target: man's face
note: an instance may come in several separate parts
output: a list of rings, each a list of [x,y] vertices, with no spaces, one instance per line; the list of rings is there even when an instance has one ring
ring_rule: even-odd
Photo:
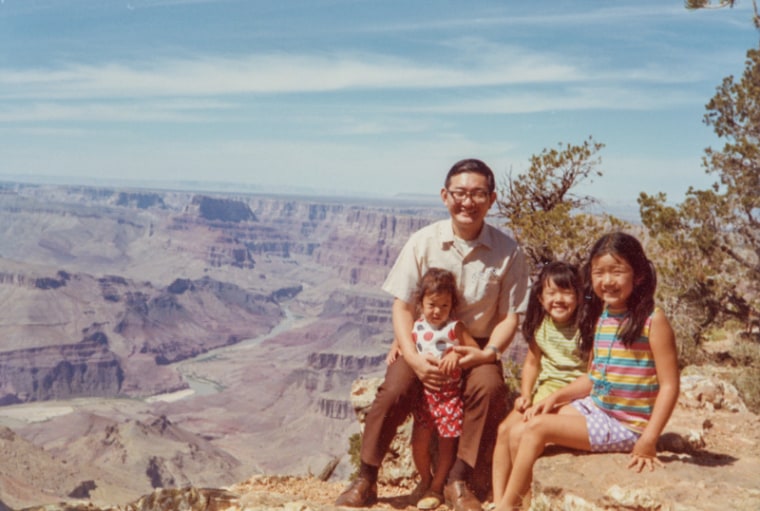
[[[488,191],[488,181],[486,177],[477,173],[465,172],[456,175],[451,178],[447,189],[441,189],[441,196],[444,203],[448,209],[454,223],[455,234],[461,235],[463,230],[470,231],[474,229],[479,230],[490,208],[496,199],[496,193]]]

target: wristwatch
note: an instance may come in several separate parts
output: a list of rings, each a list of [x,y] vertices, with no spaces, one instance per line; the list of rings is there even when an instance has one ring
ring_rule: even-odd
[[[501,355],[501,351],[496,346],[488,344],[485,349],[489,349],[493,351],[495,354],[495,360],[493,361],[497,361],[500,359]]]

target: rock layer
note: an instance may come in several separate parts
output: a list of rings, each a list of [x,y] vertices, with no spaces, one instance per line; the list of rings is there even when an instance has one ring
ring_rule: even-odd
[[[162,416],[209,444],[194,443],[201,452],[217,449],[233,456],[248,473],[271,471],[300,474],[321,471],[344,453],[355,425],[348,396],[350,385],[359,375],[380,373],[391,337],[390,299],[378,289],[401,247],[415,229],[447,214],[443,206],[411,207],[407,204],[165,191],[22,185],[5,185],[0,194],[0,360],[0,398],[6,403],[52,401],[49,408],[20,406],[7,412],[0,410],[0,419],[34,442],[72,463],[91,463],[100,473],[66,490],[102,499],[106,482],[117,475],[136,484],[111,495],[120,502],[145,492],[151,485],[200,484],[216,471],[216,482],[238,477],[235,466],[213,465],[179,476],[169,460],[182,458],[183,448],[154,459],[144,456],[147,443],[128,441],[118,455],[111,444],[78,442],[78,436],[97,438],[103,420],[123,432]],[[345,461],[333,470],[341,478],[349,468]],[[93,451],[89,460],[79,450]],[[121,460],[144,460],[125,465]],[[294,438],[282,437],[286,429]]]

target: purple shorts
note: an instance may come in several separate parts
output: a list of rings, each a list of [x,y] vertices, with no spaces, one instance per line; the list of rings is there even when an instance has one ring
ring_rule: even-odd
[[[570,404],[585,417],[592,452],[631,452],[640,435],[623,426],[619,421],[611,417],[593,403],[591,396],[574,401]]]

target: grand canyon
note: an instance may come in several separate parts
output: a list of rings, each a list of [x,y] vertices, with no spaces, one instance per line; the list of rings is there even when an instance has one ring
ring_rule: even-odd
[[[338,200],[116,188],[5,183],[0,190],[0,424],[9,439],[0,474],[0,495],[9,506],[37,505],[82,493],[95,502],[122,503],[163,486],[232,484],[256,473],[309,474],[336,464],[336,475],[348,474],[348,436],[358,428],[349,399],[351,383],[358,377],[382,373],[391,336],[390,299],[379,286],[408,234],[446,213],[435,201],[419,207],[410,201]]]
[[[385,355],[392,339],[390,316],[391,298],[379,289],[400,248],[412,232],[448,213],[433,197],[390,200],[272,196],[250,193],[39,184],[0,183],[0,511],[12,509],[76,511],[310,509],[335,510],[332,503],[353,470],[348,446],[385,366]],[[684,367],[679,403],[658,446],[664,467],[652,473],[631,474],[625,453],[585,456],[572,452],[550,452],[536,464],[534,509],[753,510],[760,506],[760,419],[746,408],[735,388],[725,381],[725,366]],[[378,509],[414,509],[407,497],[415,476],[408,457],[408,438],[401,434],[386,462]],[[526,344],[516,337],[504,359],[519,364]],[[714,343],[715,360],[725,359],[725,343]]]

